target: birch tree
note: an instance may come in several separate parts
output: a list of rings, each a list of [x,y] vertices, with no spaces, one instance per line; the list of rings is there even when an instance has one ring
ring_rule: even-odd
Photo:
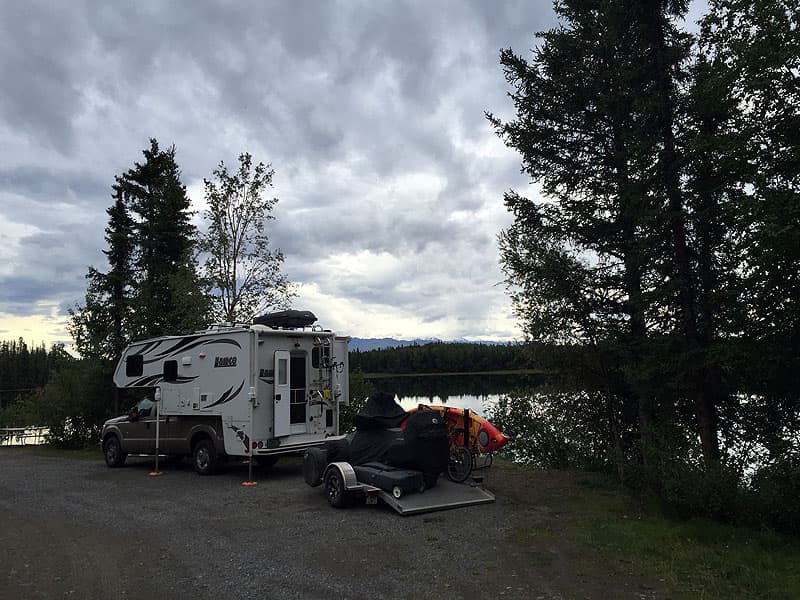
[[[216,320],[226,322],[249,322],[252,318],[270,308],[287,308],[294,294],[288,278],[281,270],[284,257],[281,251],[270,249],[266,226],[274,217],[271,213],[278,199],[265,195],[271,187],[274,171],[269,164],[259,163],[255,165],[249,152],[239,155],[239,169],[232,173],[222,161],[213,172],[212,178],[204,180],[208,208],[205,213],[209,228],[202,238],[201,248],[205,254],[204,274],[212,299],[212,315]]]

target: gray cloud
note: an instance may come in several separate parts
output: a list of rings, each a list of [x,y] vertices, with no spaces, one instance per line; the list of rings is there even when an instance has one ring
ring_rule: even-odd
[[[280,198],[271,232],[273,246],[286,254],[286,271],[301,287],[301,301],[324,304],[309,307],[355,335],[385,335],[402,326],[420,327],[406,336],[516,336],[497,268],[496,233],[509,221],[501,202],[505,189],[525,187],[517,156],[503,148],[482,116],[485,109],[509,116],[510,105],[498,60],[499,48],[511,46],[522,53],[534,44],[534,33],[554,24],[549,1],[376,3],[363,1],[220,2],[185,5],[152,1],[132,3],[7,3],[0,6],[0,74],[6,84],[0,100],[0,229],[5,243],[0,248],[0,313],[33,314],[43,304],[65,308],[83,297],[87,265],[102,266],[103,232],[114,176],[133,166],[152,135],[164,145],[175,143],[185,182],[194,190],[222,159],[231,165],[245,149],[276,169],[274,194]]]

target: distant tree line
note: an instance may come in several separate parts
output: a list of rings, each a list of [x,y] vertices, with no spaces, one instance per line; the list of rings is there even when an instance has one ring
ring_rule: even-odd
[[[351,351],[349,357],[351,370],[360,370],[366,373],[394,373],[399,374],[492,371],[511,370],[524,368],[528,366],[524,353],[524,347],[518,344],[489,344],[454,342],[433,342],[424,344],[415,344],[392,348],[373,350],[363,352],[359,350]]]
[[[48,382],[52,372],[71,359],[70,355],[64,350],[63,344],[54,344],[48,351],[43,342],[37,346],[30,346],[20,337],[18,340],[6,340],[0,341],[0,408],[9,405],[18,399],[42,387]]]
[[[530,59],[504,49],[500,57],[516,112],[514,120],[488,117],[506,144],[521,153],[523,169],[539,187],[538,199],[508,191],[504,200],[515,221],[500,236],[501,258],[514,306],[527,337],[534,342],[581,348],[569,361],[550,360],[552,368],[583,379],[581,402],[553,401],[544,412],[541,397],[533,401],[539,421],[582,423],[593,442],[574,459],[614,467],[624,480],[652,487],[665,497],[726,519],[747,513],[735,504],[743,490],[759,491],[764,506],[796,506],[800,488],[800,242],[800,30],[795,0],[711,0],[697,36],[683,29],[688,2],[659,0],[556,1],[559,26],[541,34]],[[521,403],[507,419],[531,415],[531,404]],[[800,509],[789,516],[800,529]]]

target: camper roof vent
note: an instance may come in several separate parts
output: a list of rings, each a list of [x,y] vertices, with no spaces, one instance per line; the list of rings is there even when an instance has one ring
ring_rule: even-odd
[[[291,310],[286,310],[267,314],[257,317],[253,321],[253,325],[264,325],[273,328],[301,328],[313,325],[317,318],[311,311]]]

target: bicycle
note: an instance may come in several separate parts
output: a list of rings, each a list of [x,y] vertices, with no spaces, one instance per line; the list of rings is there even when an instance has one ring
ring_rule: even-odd
[[[470,476],[475,466],[475,455],[477,451],[476,444],[470,438],[470,421],[469,410],[464,410],[462,427],[454,427],[448,426],[448,437],[449,453],[447,469],[447,475],[450,480],[457,483],[465,482]],[[445,409],[444,416],[446,423],[447,419],[449,409]]]

